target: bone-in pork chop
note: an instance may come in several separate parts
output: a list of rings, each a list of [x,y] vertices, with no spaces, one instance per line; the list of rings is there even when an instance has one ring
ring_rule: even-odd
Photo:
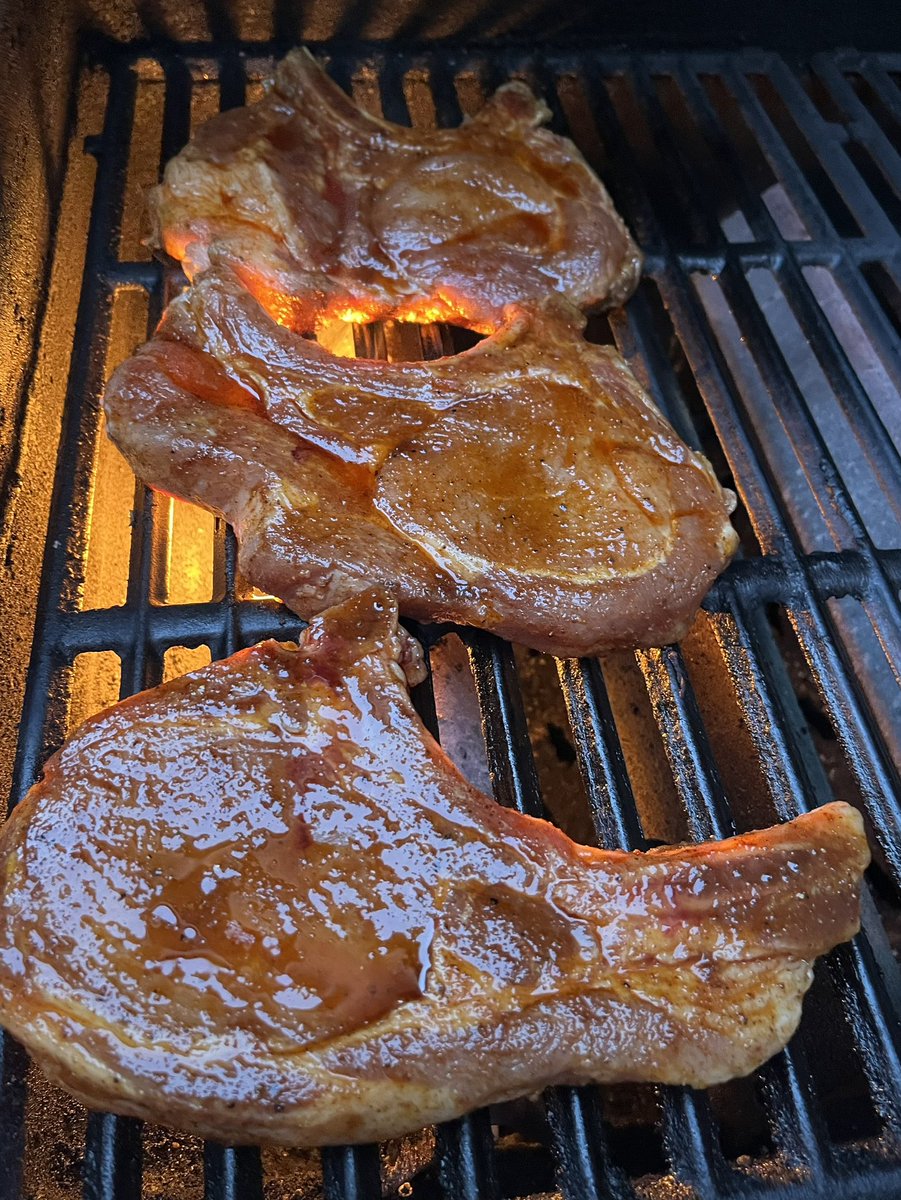
[[[735,498],[719,486],[708,462],[678,439],[615,351],[587,344],[579,334],[583,318],[565,303],[544,311],[509,308],[499,332],[462,354],[430,362],[392,363],[340,358],[274,322],[233,276],[210,271],[170,305],[157,336],[115,372],[105,396],[109,433],[145,482],[223,514],[237,529],[242,572],[253,584],[279,597],[305,618],[373,583],[398,590],[402,613],[423,620],[449,620],[482,627],[529,646],[562,655],[590,654],[603,647],[665,644],[683,635],[701,599],[734,550],[736,538],[728,519]]]
[[[752,1070],[787,1043],[797,1024],[815,958],[857,931],[860,881],[869,855],[857,811],[836,803],[780,827],[719,843],[629,854],[579,847],[547,823],[502,808],[467,784],[417,719],[404,680],[422,678],[418,647],[399,630],[388,597],[371,591],[315,619],[297,647],[267,642],[117,705],[86,722],[54,758],[0,835],[0,1018],[53,1078],[86,1102],[229,1141],[311,1144],[382,1139],[555,1083],[626,1080],[709,1085]]]
[[[361,111],[304,51],[295,51],[280,64],[269,92],[260,103],[220,114],[202,126],[191,141],[166,167],[163,183],[151,195],[155,244],[182,261],[190,278],[208,267],[211,244],[240,268],[245,283],[281,321],[303,331],[324,306],[348,319],[376,318],[391,310],[428,311],[430,321],[463,312],[475,319],[515,301],[536,300],[557,292],[582,308],[623,302],[635,287],[640,267],[638,252],[604,188],[570,141],[539,127],[551,114],[523,83],[512,82],[499,89],[476,117],[456,129],[421,132],[398,126]]]

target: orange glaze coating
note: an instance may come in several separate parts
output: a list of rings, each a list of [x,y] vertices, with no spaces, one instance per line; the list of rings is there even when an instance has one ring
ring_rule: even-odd
[[[182,262],[190,279],[210,266],[211,257],[228,261],[274,318],[301,331],[312,329],[317,314],[350,310],[372,319],[430,308],[445,317],[466,312],[475,323],[493,325],[506,303],[541,300],[556,292],[582,308],[623,302],[637,285],[641,257],[603,187],[571,142],[539,127],[550,113],[520,81],[503,86],[476,117],[456,129],[425,132],[400,127],[362,112],[327,76],[306,51],[291,52],[279,66],[270,90],[260,103],[218,115],[200,128],[190,143],[167,166],[162,184],[151,193],[155,244]]]
[[[88,720],[53,759],[0,835],[0,1018],[52,1076],[89,1104],[178,1126],[222,1140],[312,1144],[388,1137],[556,1082],[639,1080],[708,1085],[751,1070],[784,1045],[797,1023],[813,959],[857,930],[860,880],[869,857],[859,815],[845,804],[830,805],[784,826],[714,844],[627,855],[575,845],[550,825],[501,808],[467,784],[416,719],[406,684],[421,677],[421,663],[385,595],[370,591],[314,620],[297,648],[268,642],[128,700]]]
[[[486,628],[518,642],[561,655],[585,655],[609,646],[660,645],[684,634],[702,597],[735,550],[736,536],[728,520],[735,498],[719,486],[708,462],[678,439],[616,352],[581,339],[582,316],[563,301],[538,310],[509,307],[494,335],[463,354],[426,363],[392,363],[340,358],[275,323],[231,273],[210,271],[170,305],[156,337],[114,373],[105,397],[109,433],[145,482],[223,514],[236,527],[244,576],[307,617],[373,583],[397,590],[402,613],[424,620],[450,620]]]

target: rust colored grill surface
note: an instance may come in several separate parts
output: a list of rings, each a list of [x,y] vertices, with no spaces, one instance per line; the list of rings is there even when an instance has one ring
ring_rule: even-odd
[[[590,321],[590,337],[615,341],[682,437],[711,456],[722,482],[739,492],[742,546],[682,646],[559,663],[472,631],[417,627],[432,655],[433,675],[415,696],[421,714],[473,779],[487,774],[499,802],[553,818],[576,835],[612,847],[714,837],[778,820],[840,796],[865,811],[876,855],[859,938],[820,963],[798,1037],[755,1077],[703,1093],[659,1088],[559,1089],[381,1147],[336,1148],[317,1153],[225,1148],[83,1109],[49,1086],[7,1037],[0,1058],[0,1199],[302,1200],[588,1198],[889,1197],[901,1195],[901,980],[893,949],[901,923],[901,603],[901,237],[901,56],[839,52],[796,63],[767,52],[633,54],[447,48],[334,54],[328,69],[362,103],[401,123],[454,125],[509,76],[523,77],[550,102],[557,131],[570,134],[602,177],[646,254],[645,278],[626,311]],[[61,433],[45,436],[44,470],[53,485],[35,632],[11,786],[15,803],[70,726],[104,704],[267,636],[294,637],[301,622],[237,577],[233,537],[207,514],[142,488],[103,435],[98,399],[109,371],[150,331],[179,281],[143,249],[142,192],[203,117],[254,98],[282,48],[267,43],[236,48],[146,43],[93,50],[81,63],[52,260],[44,336],[52,337],[67,277],[82,272],[67,375],[46,380],[60,392]],[[460,347],[452,329],[346,330],[347,348],[373,357],[431,357]],[[26,444],[22,463],[43,461]]]

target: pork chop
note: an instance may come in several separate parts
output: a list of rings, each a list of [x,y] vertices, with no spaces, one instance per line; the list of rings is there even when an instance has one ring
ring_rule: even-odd
[[[267,642],[128,700],[88,720],[51,760],[0,836],[0,1018],[52,1077],[88,1105],[172,1125],[223,1141],[309,1145],[384,1139],[552,1084],[631,1080],[706,1086],[749,1072],[786,1044],[797,1025],[815,957],[857,932],[861,876],[869,857],[859,814],[844,803],[830,805],[782,826],[716,843],[629,854],[576,845],[552,825],[500,807],[468,784],[421,725],[410,702],[406,681],[423,677],[419,648],[399,630],[389,597],[370,591],[313,620],[298,646]]]
[[[540,299],[556,291],[581,308],[624,302],[637,283],[641,257],[603,186],[570,141],[539,127],[551,113],[520,81],[501,86],[476,117],[455,129],[424,132],[398,126],[361,111],[303,49],[284,58],[266,97],[258,104],[225,112],[208,121],[166,168],[162,184],[151,193],[154,243],[182,262],[190,279],[208,267],[211,244],[239,270],[245,283],[277,318],[303,332],[324,309],[348,320],[374,320],[390,312],[429,313],[427,320],[441,320],[462,312],[489,325],[506,303]]]
[[[232,274],[210,271],[169,307],[156,337],[115,372],[105,396],[109,432],[142,480],[225,516],[238,532],[241,571],[253,584],[280,597],[305,619],[373,582],[398,591],[402,613],[420,619],[467,623],[557,655],[586,655],[605,647],[665,644],[684,634],[702,597],[733,552],[737,541],[728,519],[735,497],[720,487],[708,462],[679,440],[614,349],[591,346],[579,335],[584,318],[563,301],[539,310],[508,307],[499,331],[465,353],[431,362],[396,363],[340,358],[274,322]]]

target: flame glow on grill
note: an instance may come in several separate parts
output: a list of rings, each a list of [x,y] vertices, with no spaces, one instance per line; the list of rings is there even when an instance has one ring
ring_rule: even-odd
[[[117,702],[120,696],[121,674],[121,660],[114,651],[101,651],[77,654],[71,669],[69,685],[70,689],[67,716],[67,734],[71,734],[84,720],[105,708]]]
[[[497,326],[496,314],[493,319],[481,305],[450,289],[436,289],[430,295],[404,300],[392,299],[387,292],[383,297],[373,296],[351,302],[340,296],[330,296],[311,290],[305,298],[300,292],[286,292],[240,262],[228,261],[228,267],[237,276],[242,286],[258,303],[272,320],[285,327],[304,334],[314,332],[318,342],[334,323],[363,326],[379,322],[429,326],[442,323],[468,328],[482,335],[490,334]]]
[[[172,604],[185,604],[205,602],[212,599],[214,589],[215,519],[213,515],[196,506],[168,496],[161,497],[157,507],[156,521],[160,526],[162,578],[156,600]]]
[[[163,668],[163,682],[174,678],[207,665],[211,662],[211,654],[208,646],[202,645],[195,648],[180,646],[172,646],[164,653]]]
[[[333,320],[323,321],[317,329],[317,340],[323,347],[336,356],[350,358],[355,357],[354,325],[342,318],[337,318]]]

